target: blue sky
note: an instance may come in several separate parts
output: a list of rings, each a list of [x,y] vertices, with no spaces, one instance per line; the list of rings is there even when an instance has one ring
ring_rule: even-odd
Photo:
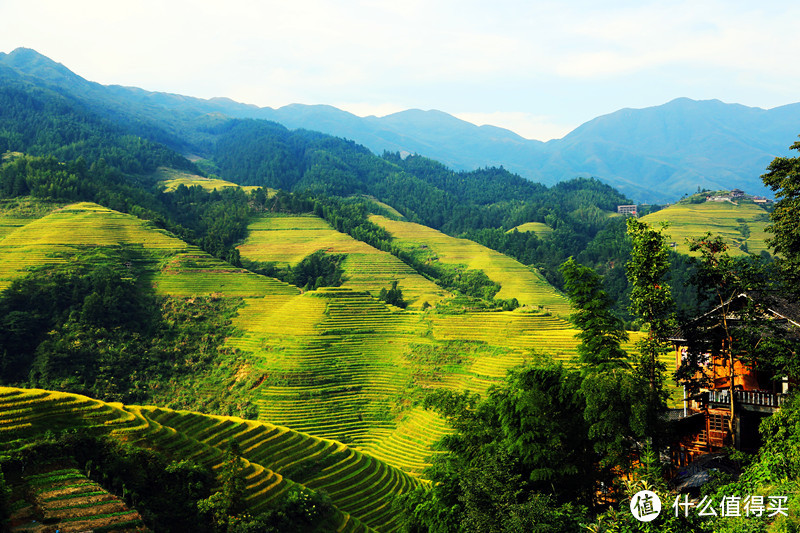
[[[800,101],[800,61],[796,60],[800,3],[787,1],[557,1],[351,1],[159,0],[98,1],[0,0],[0,51],[9,52],[19,46],[34,48],[90,80],[203,97],[225,96],[261,106],[277,107],[291,103],[330,104],[361,115],[383,115],[409,108],[438,109],[476,123],[507,127],[526,137],[542,140],[560,137],[587,120],[622,108],[656,106],[678,97],[709,99],[767,108]]]

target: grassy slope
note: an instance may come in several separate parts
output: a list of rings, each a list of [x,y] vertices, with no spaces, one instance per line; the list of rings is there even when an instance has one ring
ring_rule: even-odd
[[[676,245],[675,250],[682,253],[689,253],[686,237],[697,238],[709,231],[713,234],[722,236],[731,247],[730,252],[735,255],[744,253],[741,249],[742,243],[746,243],[748,252],[756,254],[767,249],[765,239],[769,236],[763,231],[768,222],[768,214],[763,208],[751,203],[741,203],[737,205],[727,202],[707,202],[699,204],[675,204],[655,213],[642,217],[642,220],[652,225],[656,225],[662,222],[670,222],[665,232]],[[750,229],[750,236],[746,240],[739,227],[745,223]]]
[[[346,282],[342,286],[376,294],[383,288],[389,288],[392,281],[397,280],[405,299],[411,303],[412,308],[421,306],[424,301],[434,303],[446,296],[446,292],[395,257],[333,229],[327,222],[313,215],[301,216],[276,216],[264,215],[249,224],[249,235],[243,244],[238,247],[242,257],[256,261],[273,262],[283,265],[295,265],[308,255],[318,250],[339,254],[348,254],[344,264]]]
[[[154,180],[158,182],[165,187],[165,192],[171,192],[177,189],[179,185],[184,185],[188,187],[198,185],[202,187],[206,190],[213,190],[240,186],[232,182],[217,178],[207,178],[179,170],[161,167],[154,174]],[[258,186],[244,186],[240,188],[248,191],[259,188]],[[267,189],[270,195],[274,195],[275,191],[271,189]]]
[[[515,227],[508,231],[509,233],[515,230],[515,229],[520,232],[534,232],[538,236],[542,237],[545,236],[553,231],[550,227],[543,223],[537,222],[528,222]]]
[[[517,298],[521,304],[543,306],[562,316],[569,316],[569,301],[560,294],[536,271],[507,256],[469,240],[451,237],[431,228],[410,222],[396,221],[374,214],[370,220],[388,230],[394,238],[394,243],[407,250],[420,254],[430,260],[456,267],[483,270],[489,278],[502,285],[497,297],[506,299]]]

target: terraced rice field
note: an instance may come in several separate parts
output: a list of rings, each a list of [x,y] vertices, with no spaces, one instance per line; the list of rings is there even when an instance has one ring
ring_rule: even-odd
[[[403,220],[406,218],[400,212],[390,205],[380,201],[375,198],[371,196],[362,196],[381,210],[388,212],[392,217],[396,217],[398,219]]]
[[[0,392],[0,410],[10,401],[0,420],[0,443],[5,430],[19,436],[48,424],[52,428],[81,426],[167,450],[203,449],[199,453],[209,465],[220,464],[223,435],[273,433],[303,435],[272,450],[291,458],[287,463],[276,455],[248,455],[251,499],[258,508],[293,481],[332,492],[343,514],[342,531],[364,531],[364,523],[380,531],[394,530],[387,497],[371,503],[349,487],[366,485],[387,493],[410,486],[428,463],[433,444],[450,430],[440,416],[413,406],[428,388],[445,387],[483,392],[504,377],[508,369],[542,351],[567,362],[575,355],[574,331],[566,320],[569,304],[538,275],[517,262],[467,240],[455,239],[416,224],[396,223],[397,238],[407,246],[427,246],[444,262],[482,269],[504,286],[500,295],[547,308],[552,313],[469,313],[458,315],[402,311],[388,307],[369,295],[397,279],[406,297],[419,305],[447,294],[394,257],[333,230],[326,222],[314,216],[264,217],[253,222],[249,238],[240,248],[241,255],[255,260],[294,264],[317,249],[347,254],[345,287],[303,293],[284,283],[245,272],[217,260],[138,219],[88,203],[73,204],[9,232],[0,242],[0,284],[23,272],[26,267],[60,260],[58,253],[71,253],[83,246],[140,245],[149,277],[159,293],[180,296],[219,294],[245,299],[233,321],[240,334],[227,339],[227,345],[248,352],[248,374],[256,385],[251,391],[262,422],[249,422],[98,402],[81,397],[42,392],[26,393],[24,403]],[[325,467],[317,473],[305,457],[318,459]],[[243,451],[259,444],[242,439]],[[381,224],[395,223],[380,216]]]
[[[196,247],[190,246],[162,261],[161,268],[153,273],[151,279],[159,293],[174,296],[187,296],[219,294],[229,297],[262,298],[266,295],[282,295],[288,297],[299,292],[295,287],[280,281],[251,273],[243,269],[234,267],[215,258]]]
[[[323,490],[329,494],[335,506],[340,510],[338,532],[397,531],[397,520],[391,510],[391,498],[418,485],[419,481],[375,458],[333,441],[321,439],[268,423],[155,408],[108,404],[82,396],[38,390],[0,387],[0,451],[12,449],[24,444],[24,439],[53,428],[52,422],[57,420],[62,428],[77,427],[84,431],[110,435],[135,445],[155,449],[175,459],[190,458],[213,469],[219,468],[225,460],[225,453],[231,441],[239,443],[246,470],[246,498],[251,512],[256,513],[265,510],[274,498],[298,483],[315,490]]]
[[[318,290],[296,297],[271,313],[261,315],[257,309],[249,310],[246,306],[233,323],[238,326],[245,321],[251,321],[244,336],[228,340],[231,346],[249,350],[256,355],[256,369],[261,375],[260,386],[254,390],[261,418],[317,435],[355,443],[373,427],[393,428],[390,400],[397,398],[410,378],[410,370],[403,365],[403,354],[409,342],[415,338],[417,315],[393,311],[367,293],[340,288]]]
[[[64,203],[34,199],[30,197],[17,197],[19,198],[4,199],[0,200],[0,242],[7,235],[15,231],[19,228],[31,222],[48,214],[54,210],[63,207]]]
[[[516,298],[523,305],[543,306],[562,316],[568,316],[570,307],[567,298],[560,294],[536,271],[507,256],[469,240],[451,237],[431,228],[410,222],[396,221],[377,215],[372,215],[369,220],[383,227],[392,234],[395,243],[406,250],[425,255],[439,263],[484,271],[489,278],[502,286],[496,297],[505,299]]]
[[[184,185],[188,187],[199,185],[204,189],[209,191],[240,186],[232,182],[216,178],[208,178],[177,170],[162,167],[158,169],[154,175],[154,180],[165,187],[164,192],[174,192],[180,185]],[[261,188],[257,186],[241,186],[245,191]],[[268,189],[268,195],[271,197],[277,192],[272,189]]]
[[[325,220],[312,215],[302,216],[262,216],[249,225],[247,239],[238,248],[243,258],[264,262],[274,262],[281,265],[296,265],[305,257],[318,250],[339,254],[348,254],[343,266],[346,280],[343,286],[376,294],[383,288],[390,288],[392,281],[397,280],[405,299],[410,302],[412,308],[419,307],[426,301],[432,304],[446,296],[446,292],[432,282],[421,276],[410,267],[392,255],[335,230]]]
[[[35,472],[24,476],[19,486],[14,487],[14,497],[24,496],[23,506],[14,512],[11,517],[12,531],[30,530],[75,532],[96,530],[126,532],[142,532],[149,531],[136,510],[130,509],[124,501],[108,492],[73,466],[63,465],[34,466]],[[43,526],[37,523],[37,518],[49,525]]]
[[[132,245],[153,256],[163,255],[188,248],[185,243],[135,217],[117,212],[89,202],[83,202],[69,205],[19,227],[5,235],[0,242],[0,290],[6,287],[14,278],[24,274],[28,268],[62,262],[66,256],[76,253],[79,249],[91,246],[109,246]]]
[[[669,227],[664,231],[676,245],[672,248],[681,253],[690,254],[686,238],[699,238],[709,231],[714,235],[721,235],[729,245],[731,255],[740,255],[744,253],[741,249],[743,243],[749,252],[757,254],[768,249],[764,240],[770,236],[763,230],[768,223],[768,212],[753,203],[743,203],[736,205],[729,202],[706,202],[701,204],[675,204],[657,212],[644,216],[642,220],[656,227],[660,222],[669,222]],[[742,224],[747,225],[750,233],[747,239],[739,229]]]
[[[261,419],[350,444],[417,476],[429,462],[432,447],[449,429],[440,417],[412,406],[426,389],[443,387],[485,393],[489,386],[499,383],[511,368],[544,352],[568,363],[575,357],[575,331],[564,318],[546,313],[495,312],[448,315],[403,312],[390,309],[367,294],[345,288],[327,288],[292,297],[281,306],[249,299],[233,323],[246,333],[228,340],[229,346],[254,353],[252,373],[259,376],[253,394]],[[419,351],[440,356],[420,359]],[[449,349],[450,357],[440,358]]]
[[[31,267],[57,263],[86,247],[105,247],[128,246],[140,250],[141,266],[158,292],[165,295],[186,296],[217,294],[233,297],[260,297],[277,294],[289,296],[298,293],[297,289],[279,281],[252,274],[223,262],[136,217],[108,209],[93,203],[83,202],[66,206],[38,219],[18,219],[9,217],[0,219],[9,225],[17,221],[26,222],[12,228],[0,241],[0,291]]]
[[[513,232],[515,230],[522,232],[531,232],[535,233],[539,237],[543,237],[552,233],[553,229],[543,223],[537,222],[528,222],[515,227],[507,231],[507,233]]]

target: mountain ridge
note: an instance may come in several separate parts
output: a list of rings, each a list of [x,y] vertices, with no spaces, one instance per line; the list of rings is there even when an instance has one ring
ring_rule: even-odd
[[[312,130],[352,140],[379,154],[384,151],[417,154],[437,160],[454,169],[463,170],[501,166],[528,179],[549,185],[579,176],[596,177],[641,202],[670,202],[700,187],[714,189],[741,188],[753,194],[771,195],[758,178],[774,157],[788,154],[800,122],[800,102],[768,109],[725,103],[719,100],[695,100],[681,96],[661,105],[638,109],[626,108],[589,120],[560,139],[542,141],[526,139],[510,130],[492,125],[479,126],[438,110],[410,109],[380,117],[374,116],[361,117],[327,104],[292,104],[278,108],[260,107],[223,97],[207,99],[116,85],[106,86],[86,80],[62,65],[28,48],[19,48],[8,54],[0,54],[0,63],[30,81],[37,79],[79,98],[92,97],[109,112],[117,112],[124,107],[135,103],[137,123],[151,122],[177,138],[182,122],[186,124],[217,112],[232,118],[264,119],[277,122],[290,129]],[[158,122],[164,112],[178,114],[170,127]],[[185,152],[188,148],[182,140],[167,144]]]

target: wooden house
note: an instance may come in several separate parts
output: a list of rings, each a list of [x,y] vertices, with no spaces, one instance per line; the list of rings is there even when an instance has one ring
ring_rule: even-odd
[[[758,425],[762,419],[779,409],[792,384],[785,377],[777,376],[764,365],[760,366],[748,357],[747,346],[767,345],[753,342],[759,335],[761,340],[785,339],[783,346],[797,354],[796,346],[800,345],[800,306],[773,295],[743,292],[686,325],[673,339],[676,370],[685,366],[684,407],[669,413],[675,436],[671,452],[674,467],[685,466],[700,455],[716,452],[725,447],[732,446],[738,449],[756,449],[759,445]]]

